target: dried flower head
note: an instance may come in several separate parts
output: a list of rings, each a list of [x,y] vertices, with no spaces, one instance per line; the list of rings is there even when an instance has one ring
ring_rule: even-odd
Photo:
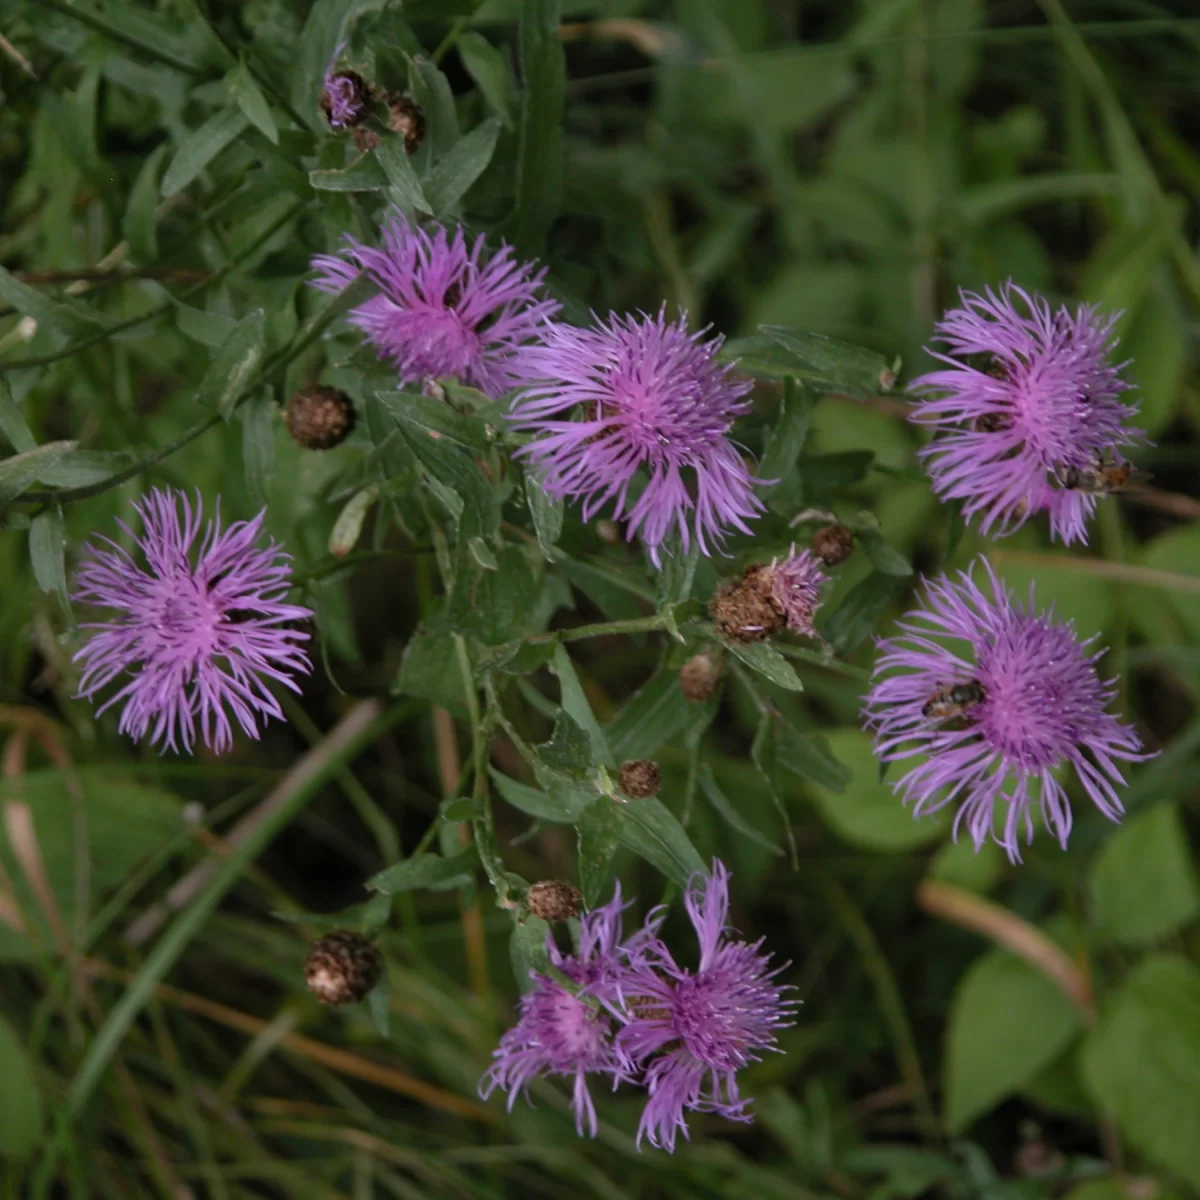
[[[704,555],[720,548],[731,529],[749,533],[748,522],[764,510],[749,472],[729,433],[736,418],[747,411],[750,385],[716,360],[722,340],[688,332],[685,317],[669,323],[661,311],[657,317],[612,315],[587,330],[554,323],[546,330],[543,343],[523,355],[524,386],[509,415],[517,429],[535,436],[519,453],[530,462],[548,496],[580,499],[585,522],[611,502],[613,517],[626,522],[626,538],[641,537],[657,566],[664,540],[675,530],[685,550],[695,541]],[[629,495],[642,471],[647,479],[638,499]]]
[[[287,426],[294,441],[301,447],[314,450],[323,450],[335,447],[344,441],[354,429],[356,416],[352,402],[344,392],[329,386],[315,385],[298,391],[290,398],[285,415]]]
[[[679,677],[680,689],[686,700],[699,703],[707,702],[715,693],[723,673],[721,660],[717,655],[707,652],[700,652],[687,660],[680,669]]]
[[[1105,711],[1116,690],[1099,679],[1094,665],[1103,652],[1089,653],[1090,641],[1080,642],[1072,625],[1034,611],[1032,592],[1027,606],[1022,607],[984,561],[985,590],[966,572],[927,583],[923,603],[900,622],[901,636],[883,642],[864,710],[865,723],[875,731],[877,755],[884,761],[918,759],[895,786],[918,816],[958,803],[954,831],[964,825],[978,849],[990,836],[1018,862],[1020,834],[1032,840],[1031,806],[1036,798],[1045,825],[1065,849],[1072,822],[1071,807],[1056,771],[1070,763],[1087,794],[1105,816],[1116,822],[1123,810],[1115,788],[1124,781],[1116,760],[1136,761],[1144,757],[1136,732]],[[993,817],[998,805],[1004,813],[998,830]]]
[[[736,1121],[751,1121],[737,1083],[737,1072],[759,1058],[759,1051],[775,1049],[778,1030],[793,1023],[793,1003],[775,979],[782,967],[772,968],[760,942],[752,944],[728,938],[728,870],[714,859],[711,877],[691,883],[684,902],[700,943],[700,962],[695,972],[681,967],[656,935],[649,938],[643,953],[630,967],[623,985],[629,1019],[617,1036],[617,1047],[631,1070],[641,1070],[649,1097],[639,1125],[638,1138],[673,1152],[678,1132],[688,1137],[687,1111],[711,1112]]]
[[[520,999],[520,1019],[501,1039],[491,1067],[481,1082],[480,1091],[485,1098],[497,1087],[508,1093],[508,1110],[535,1077],[557,1075],[573,1079],[572,1105],[578,1133],[597,1134],[597,1118],[586,1080],[591,1073],[606,1075],[614,1087],[633,1076],[613,1046],[615,1012],[621,1001],[621,981],[627,968],[627,948],[621,945],[622,907],[619,884],[610,903],[583,916],[577,955],[563,954],[549,938],[546,945],[551,964],[575,986],[573,991],[550,976],[532,973],[533,988]]]
[[[794,545],[787,558],[749,567],[740,578],[720,588],[710,604],[710,612],[719,631],[728,639],[744,643],[763,640],[785,629],[810,636],[815,636],[813,621],[820,604],[822,587],[826,578],[816,558],[807,549],[796,553]]]
[[[979,517],[981,531],[1011,532],[1036,512],[1048,510],[1052,536],[1068,543],[1086,539],[1086,525],[1099,497],[1121,486],[1131,472],[1119,450],[1137,439],[1140,432],[1123,424],[1137,410],[1120,398],[1130,385],[1120,377],[1123,365],[1109,361],[1117,342],[1112,330],[1116,316],[1101,317],[1093,306],[1052,310],[1047,301],[1007,282],[997,293],[961,293],[961,307],[946,312],[935,331],[946,352],[930,352],[945,365],[915,380],[909,390],[921,396],[909,419],[935,429],[936,439],[921,452],[939,497],[961,501],[966,518]],[[986,360],[979,366],[970,362],[976,355]]]
[[[258,738],[260,721],[284,715],[267,685],[272,680],[299,692],[293,676],[311,669],[301,645],[310,635],[293,625],[311,616],[310,609],[283,602],[290,580],[288,557],[273,540],[259,546],[265,512],[221,530],[219,516],[205,525],[199,496],[194,506],[182,492],[154,489],[135,505],[144,527],[137,537],[120,521],[146,565],[108,538],[76,572],[75,600],[116,610],[111,620],[80,625],[92,633],[73,658],[84,666],[78,694],[90,700],[114,681],[122,684],[97,711],[121,704],[120,732],[191,753],[199,730],[200,741],[219,754],[234,743],[231,716],[248,736]]]
[[[583,909],[583,897],[578,888],[564,881],[551,880],[537,882],[531,885],[526,894],[526,904],[530,912],[534,916],[550,922],[562,921],[579,916]]]
[[[832,567],[844,562],[852,555],[854,548],[854,533],[842,524],[829,524],[816,530],[812,539],[812,550],[825,566]]]
[[[538,299],[545,271],[518,261],[507,244],[488,257],[482,235],[469,246],[461,226],[450,236],[442,226],[429,231],[413,226],[403,216],[393,215],[383,227],[381,247],[374,248],[345,236],[346,248],[338,255],[317,255],[313,260],[317,290],[339,294],[363,270],[379,291],[349,313],[348,322],[363,331],[381,357],[394,363],[402,384],[427,386],[439,376],[452,376],[496,399],[518,382],[520,360],[559,305],[554,300]]]
[[[627,796],[634,799],[645,799],[657,794],[661,781],[661,772],[657,763],[649,760],[631,760],[623,763],[619,770],[618,780],[621,791]]]
[[[374,942],[360,934],[347,930],[333,931],[312,944],[303,971],[308,989],[322,1004],[341,1005],[363,1000],[379,982],[383,971],[383,957]]]
[[[331,128],[337,130],[343,130],[359,125],[368,115],[373,99],[371,86],[353,69],[326,73],[319,99],[320,106]]]
[[[424,138],[426,130],[426,119],[423,111],[409,96],[392,92],[387,101],[389,110],[388,127],[394,132],[403,136],[406,154],[412,155],[418,149]]]

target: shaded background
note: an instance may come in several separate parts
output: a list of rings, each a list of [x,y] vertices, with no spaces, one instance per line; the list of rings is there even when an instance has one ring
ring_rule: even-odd
[[[662,663],[658,638],[600,638],[571,648],[593,709],[626,746],[654,754],[665,768],[662,794],[705,857],[719,851],[734,869],[735,923],[784,958],[804,1006],[779,1055],[748,1071],[754,1126],[693,1119],[694,1142],[673,1156],[633,1148],[638,1096],[600,1097],[600,1140],[576,1141],[560,1090],[535,1087],[536,1108],[475,1102],[475,1085],[516,999],[508,916],[471,891],[405,893],[383,938],[391,984],[386,1038],[363,1006],[325,1012],[304,992],[300,964],[325,915],[364,902],[363,880],[414,848],[454,789],[468,735],[435,673],[388,698],[417,625],[440,603],[428,538],[396,507],[374,509],[346,566],[327,550],[339,510],[363,481],[366,435],[325,456],[297,449],[272,406],[318,376],[361,396],[377,373],[343,332],[282,356],[239,414],[133,481],[65,505],[66,564],[150,482],[196,487],[242,517],[264,502],[316,610],[322,662],[282,724],[224,757],[183,760],[129,745],[72,696],[71,625],[50,567],[32,573],[26,507],[10,506],[0,538],[0,713],[5,821],[0,837],[0,1188],[21,1197],[57,1181],[60,1195],[777,1197],[1052,1196],[1107,1200],[1200,1192],[1200,895],[1195,872],[1200,596],[1194,337],[1200,275],[1196,255],[1198,18],[1190,3],[705,0],[566,5],[563,171],[517,163],[523,117],[516,2],[153,4],[7,3],[0,12],[0,263],[44,296],[137,323],[119,337],[22,317],[30,302],[0,299],[0,370],[39,442],[75,438],[86,451],[144,457],[198,421],[197,385],[231,320],[263,307],[269,348],[289,347],[321,304],[304,283],[310,257],[347,229],[366,235],[378,197],[313,188],[308,171],[342,169],[354,153],[311,132],[328,29],[349,20],[347,61],[384,88],[412,88],[443,139],[451,105],[464,131],[499,116],[497,150],[461,205],[467,222],[543,253],[569,315],[667,305],[736,338],[765,323],[830,334],[922,370],[922,343],[957,289],[1014,280],[1057,299],[1123,310],[1122,350],[1140,394],[1150,486],[1101,504],[1088,548],[1050,547],[1039,522],[988,551],[1005,577],[1104,639],[1122,710],[1163,757],[1134,773],[1120,830],[1081,806],[1068,853],[1042,838],[1019,867],[948,844],[945,824],[913,822],[889,793],[855,724],[869,627],[833,670],[800,663],[806,692],[777,699],[800,728],[821,727],[855,778],[840,796],[766,765],[799,851],[793,871],[752,743],[757,715],[747,694],[730,691],[702,750],[725,806],[689,784],[688,715],[666,688],[661,708],[621,710]],[[807,498],[876,513],[886,537],[921,570],[964,564],[987,543],[956,530],[919,471],[901,397],[831,392],[813,409]],[[218,909],[160,938],[162,902],[198,863],[225,861],[234,820],[269,796],[311,746],[320,765],[307,805],[234,880]],[[638,554],[569,516],[563,545],[602,572],[568,574],[555,596],[557,626],[649,611],[609,576],[646,577]],[[504,860],[527,878],[575,877],[574,833],[498,805]],[[241,110],[251,123],[172,193],[162,182],[205,121]],[[514,702],[528,737],[548,737],[556,694],[543,673],[519,681]],[[359,754],[329,754],[338,720],[363,721],[362,698],[382,696],[385,714]],[[623,850],[614,866],[643,909],[665,895],[662,876]],[[744,440],[759,451],[780,407],[778,385],[760,384]],[[106,1039],[130,979],[147,1003],[123,1039]],[[74,460],[67,489],[105,478],[117,459]],[[860,553],[840,575],[830,609],[869,573]],[[64,1105],[79,1108],[52,1160],[44,1147]],[[914,584],[906,579],[884,598],[883,631]],[[510,745],[497,742],[496,767],[526,778]],[[786,540],[786,514],[774,514],[763,541]]]

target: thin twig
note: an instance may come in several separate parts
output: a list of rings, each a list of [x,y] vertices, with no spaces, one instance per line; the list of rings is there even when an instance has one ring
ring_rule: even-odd
[[[7,38],[0,34],[0,51],[10,58],[30,77],[36,79],[37,75],[31,63]]]
[[[1115,582],[1200,594],[1200,576],[1184,574],[1087,557],[1022,551],[993,550],[990,557],[996,562],[1035,566],[1092,575]]]

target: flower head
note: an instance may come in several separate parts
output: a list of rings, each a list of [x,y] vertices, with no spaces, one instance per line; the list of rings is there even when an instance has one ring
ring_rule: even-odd
[[[1052,535],[1067,543],[1086,539],[1086,525],[1099,497],[1123,484],[1130,470],[1118,449],[1136,440],[1140,432],[1123,424],[1137,409],[1119,398],[1131,386],[1120,377],[1123,364],[1114,365],[1109,357],[1117,342],[1111,330],[1117,316],[1101,317],[1092,305],[1053,311],[1047,301],[1007,282],[997,293],[961,293],[961,307],[948,311],[935,329],[947,352],[931,354],[945,365],[915,380],[909,389],[920,396],[910,419],[932,427],[939,436],[921,452],[938,496],[962,501],[966,518],[979,516],[981,531],[1011,532],[1037,511],[1048,510]],[[987,360],[975,366],[968,360],[976,355]]]
[[[627,521],[627,538],[641,535],[657,565],[662,544],[672,530],[677,530],[685,551],[693,538],[705,555],[720,547],[730,529],[749,532],[747,522],[765,510],[737,447],[728,436],[735,419],[749,409],[745,397],[752,385],[715,360],[722,340],[688,332],[685,317],[669,323],[661,311],[657,317],[613,315],[588,330],[555,323],[546,330],[543,344],[528,351],[523,360],[525,384],[509,415],[518,429],[535,436],[519,453],[530,462],[545,491],[553,497],[582,499],[584,521],[612,501],[614,518]],[[649,476],[639,498],[631,503],[629,493],[642,468]],[[694,482],[693,496],[685,472]]]
[[[630,948],[620,945],[623,907],[618,883],[611,902],[583,916],[580,925],[579,951],[577,955],[563,954],[548,937],[547,948],[551,964],[577,987],[574,992],[552,977],[533,972],[534,988],[521,998],[519,1022],[504,1034],[479,1090],[485,1098],[497,1087],[508,1092],[508,1110],[533,1079],[547,1074],[573,1078],[572,1106],[579,1135],[586,1126],[591,1136],[597,1133],[597,1118],[587,1085],[588,1073],[609,1075],[613,1088],[634,1076],[613,1047],[612,1034],[622,998],[622,981]]]
[[[1094,665],[1101,656],[1077,638],[1073,625],[1033,611],[1032,589],[1028,605],[1022,607],[985,561],[986,585],[981,589],[968,572],[927,583],[924,603],[899,624],[903,635],[883,642],[864,710],[865,722],[876,731],[876,752],[883,761],[920,758],[894,786],[919,816],[959,802],[954,831],[964,824],[978,849],[991,836],[1018,862],[1020,833],[1032,840],[1031,806],[1036,796],[1046,826],[1065,849],[1072,822],[1072,811],[1055,768],[1071,763],[1086,793],[1106,817],[1117,821],[1123,810],[1115,788],[1124,781],[1116,760],[1135,761],[1144,757],[1136,732],[1105,711],[1116,689],[1099,679]],[[1002,829],[996,832],[993,817],[997,804],[1005,807]]]
[[[516,259],[513,250],[505,244],[492,256],[486,256],[482,234],[469,246],[461,226],[451,235],[441,226],[425,231],[396,214],[383,226],[381,247],[366,246],[347,235],[341,255],[316,255],[312,264],[318,275],[312,286],[327,293],[339,293],[363,270],[379,291],[349,313],[348,322],[364,332],[381,358],[394,362],[402,385],[426,384],[440,376],[451,376],[496,398],[517,384],[519,361],[527,345],[540,335],[540,326],[560,308],[556,301],[538,298],[545,272]]]
[[[759,1057],[757,1052],[775,1048],[777,1030],[791,1024],[794,1004],[774,978],[783,967],[771,969],[760,942],[754,944],[728,939],[728,870],[715,859],[711,876],[690,886],[684,902],[700,943],[700,964],[695,972],[679,967],[665,946],[652,936],[641,959],[632,965],[624,984],[628,1021],[617,1036],[617,1048],[631,1068],[642,1070],[649,1097],[639,1125],[638,1139],[647,1138],[652,1145],[674,1151],[677,1134],[689,1135],[685,1111],[712,1112],[736,1121],[751,1121],[738,1087],[737,1072]]]
[[[366,118],[371,102],[371,89],[364,79],[356,72],[349,70],[334,72],[331,67],[324,79],[319,100],[331,129],[342,130],[358,125]]]
[[[821,589],[827,578],[815,556],[806,549],[796,553],[794,545],[789,555],[784,559],[772,564],[772,583],[774,595],[783,611],[786,625],[790,631],[812,636],[814,632],[813,620],[821,602]]]
[[[198,548],[192,552],[203,525],[201,501],[192,504],[182,492],[154,489],[136,506],[144,531],[134,539],[145,565],[106,537],[107,549],[97,547],[76,574],[75,600],[116,610],[111,620],[81,626],[94,632],[74,657],[83,666],[78,695],[90,699],[115,680],[122,684],[97,712],[121,703],[120,732],[191,753],[199,726],[200,741],[218,753],[228,750],[233,743],[232,716],[248,736],[258,738],[260,721],[284,715],[267,682],[272,680],[298,692],[293,676],[311,669],[301,645],[310,635],[290,624],[312,616],[309,609],[283,602],[291,578],[287,557],[275,542],[259,545],[265,512],[221,530],[219,518],[206,524]]]
[[[719,631],[729,640],[745,643],[764,640],[785,629],[812,637],[816,636],[814,619],[821,602],[821,590],[827,578],[815,556],[806,549],[797,553],[794,546],[784,559],[752,565],[737,579],[722,586],[710,602],[710,612]]]

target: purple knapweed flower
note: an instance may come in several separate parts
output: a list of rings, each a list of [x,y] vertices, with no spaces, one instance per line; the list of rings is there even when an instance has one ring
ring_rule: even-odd
[[[427,386],[438,377],[451,376],[495,399],[518,383],[520,361],[529,344],[540,336],[541,327],[560,307],[556,301],[539,297],[545,270],[517,260],[508,244],[487,257],[482,234],[469,246],[461,226],[451,235],[440,225],[431,231],[412,225],[402,215],[394,215],[383,226],[381,247],[368,246],[347,235],[341,255],[317,255],[311,264],[318,275],[312,286],[327,293],[340,293],[363,270],[379,291],[349,313],[348,322],[364,332],[380,357],[394,363],[402,384]]]
[[[1121,486],[1131,470],[1118,449],[1138,439],[1140,431],[1123,425],[1138,410],[1119,397],[1131,386],[1121,378],[1122,365],[1109,361],[1117,340],[1112,331],[1117,315],[1101,317],[1093,305],[1053,311],[1047,301],[1008,282],[998,292],[960,293],[962,306],[948,311],[935,329],[947,352],[929,352],[945,365],[914,380],[909,390],[920,397],[909,419],[932,428],[938,436],[920,452],[938,496],[961,501],[965,518],[979,517],[982,532],[1010,533],[1036,512],[1048,510],[1052,536],[1068,543],[1086,539],[1086,524],[1100,496]]]
[[[545,492],[553,498],[581,498],[585,522],[611,500],[614,518],[627,521],[626,538],[640,534],[657,566],[663,541],[675,529],[686,551],[693,538],[703,554],[720,547],[730,529],[749,532],[747,521],[765,510],[737,446],[728,437],[735,419],[750,408],[745,398],[752,385],[715,359],[723,339],[688,333],[685,317],[669,323],[661,311],[657,317],[612,315],[587,330],[559,324],[548,326],[542,343],[523,355],[524,386],[509,415],[517,429],[535,436],[518,454],[527,459]],[[637,501],[629,502],[629,493],[642,467],[650,476]],[[684,473],[694,483],[694,497]]]
[[[586,1080],[589,1073],[609,1076],[613,1089],[634,1075],[613,1046],[613,1033],[622,1002],[622,980],[642,935],[629,945],[621,945],[623,903],[618,882],[612,901],[581,918],[578,954],[563,954],[548,936],[547,947],[550,963],[576,986],[574,991],[550,976],[533,972],[534,988],[521,998],[519,1022],[504,1034],[494,1054],[494,1061],[479,1087],[485,1099],[497,1087],[508,1093],[508,1110],[536,1077],[556,1074],[573,1079],[572,1107],[578,1134],[597,1135],[597,1118]]]
[[[685,1111],[711,1112],[736,1121],[752,1121],[738,1087],[737,1072],[759,1058],[758,1051],[774,1049],[778,1030],[792,1024],[794,1003],[775,980],[782,967],[772,969],[759,941],[754,944],[728,939],[728,870],[716,859],[710,877],[693,880],[684,901],[701,947],[697,971],[682,969],[658,938],[650,938],[644,953],[631,967],[623,984],[628,1018],[617,1038],[617,1048],[632,1069],[641,1070],[649,1096],[639,1125],[638,1139],[673,1152],[678,1132],[689,1137]]]
[[[250,521],[238,521],[221,531],[219,515],[207,524],[195,555],[192,550],[203,525],[202,501],[189,502],[184,493],[156,488],[134,506],[144,525],[140,537],[118,522],[135,542],[145,566],[108,538],[76,572],[74,600],[116,610],[111,620],[81,625],[94,632],[73,658],[83,666],[78,695],[89,700],[115,680],[122,685],[96,712],[122,704],[119,730],[138,740],[146,736],[166,748],[192,753],[198,730],[201,742],[219,754],[233,746],[232,716],[249,737],[259,737],[259,723],[284,714],[267,685],[272,680],[298,692],[293,676],[311,669],[301,645],[310,635],[290,624],[312,616],[309,609],[282,601],[291,581],[288,557],[274,541],[259,544],[265,511]]]
[[[788,557],[771,565],[772,591],[783,611],[787,628],[791,631],[813,637],[815,633],[813,622],[821,603],[821,590],[828,577],[822,569],[818,559],[808,550],[804,549],[797,553],[793,544]]]
[[[1105,817],[1117,821],[1123,810],[1114,786],[1125,783],[1116,760],[1135,761],[1145,758],[1136,732],[1105,711],[1116,689],[1098,678],[1095,665],[1103,652],[1090,653],[1091,639],[1081,642],[1071,624],[1034,611],[1032,587],[1027,606],[1021,606],[984,560],[987,590],[978,587],[968,571],[926,583],[924,604],[908,614],[898,638],[879,641],[881,651],[862,715],[876,736],[876,752],[882,761],[918,760],[894,786],[919,817],[958,802],[954,833],[965,825],[978,849],[990,836],[1019,862],[1019,832],[1033,840],[1032,805],[1036,797],[1044,824],[1065,849],[1073,814],[1056,769],[1070,763],[1088,795]],[[1002,832],[995,831],[994,808],[1005,805]]]

